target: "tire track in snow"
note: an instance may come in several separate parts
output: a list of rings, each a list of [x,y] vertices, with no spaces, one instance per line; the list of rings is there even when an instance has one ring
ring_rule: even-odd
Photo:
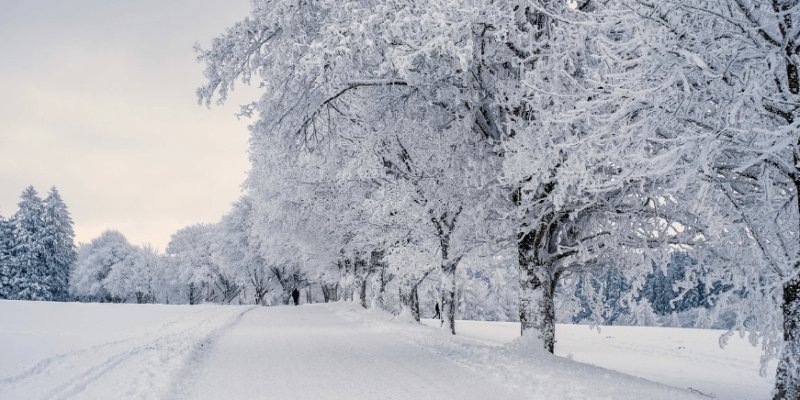
[[[87,354],[98,353],[117,346],[123,346],[138,339],[139,341],[143,335],[152,335],[156,332],[162,331],[173,325],[180,324],[186,319],[201,313],[207,312],[207,310],[199,310],[182,316],[177,320],[168,322],[163,324],[154,330],[141,334],[132,335],[128,337],[89,347],[64,353],[54,355],[37,361],[30,367],[16,374],[0,378],[0,389],[15,387],[15,383],[22,381],[32,376],[49,373],[56,371],[75,367],[77,363],[84,359]]]
[[[0,393],[19,399],[40,399],[57,400],[71,398],[87,398],[94,399],[117,398],[158,399],[163,397],[172,385],[172,379],[183,369],[193,353],[204,346],[208,339],[233,325],[252,308],[223,306],[203,310],[187,315],[145,334],[47,358],[22,373],[0,380]]]

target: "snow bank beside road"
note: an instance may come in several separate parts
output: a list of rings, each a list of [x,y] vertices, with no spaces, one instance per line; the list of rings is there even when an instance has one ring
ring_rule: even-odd
[[[453,337],[446,332],[417,324],[402,317],[395,317],[384,312],[363,310],[359,305],[347,302],[340,302],[328,306],[342,317],[395,336],[405,342],[427,350],[490,378],[496,382],[537,399],[546,399],[637,400],[646,399],[650,400],[707,399],[706,397],[687,390],[672,387],[602,368],[578,362],[546,353],[522,341],[516,341],[506,346],[498,348],[467,337],[457,336]]]
[[[759,376],[761,348],[752,346],[748,340],[732,336],[726,349],[719,348],[718,341],[723,330],[615,326],[601,327],[600,333],[584,325],[559,325],[556,330],[556,355],[621,372],[679,388],[691,388],[719,399],[748,400],[769,399],[774,382],[776,361],[770,362],[766,377]],[[459,335],[497,346],[504,345],[519,337],[519,323],[475,321],[456,321],[456,328]],[[423,320],[424,325],[439,327],[438,320]]]

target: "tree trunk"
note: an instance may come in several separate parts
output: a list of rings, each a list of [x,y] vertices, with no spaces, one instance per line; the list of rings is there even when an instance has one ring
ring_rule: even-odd
[[[776,375],[776,383],[773,400],[795,400],[800,399],[800,276],[796,276],[791,280],[783,285],[783,303],[782,307],[783,313],[784,344]]]
[[[418,284],[413,284],[408,286],[405,292],[402,287],[399,290],[400,301],[404,308],[408,308],[411,315],[415,320],[415,321],[420,322],[420,309],[418,293]]]
[[[206,288],[206,292],[205,303],[212,303],[216,301],[217,297],[217,296],[216,292],[212,289],[211,284],[210,282],[204,282],[203,284]]]
[[[519,314],[522,335],[534,335],[542,340],[544,348],[551,353],[554,353],[555,335],[555,321],[554,292],[556,281],[551,275],[549,266],[538,262],[536,247],[535,232],[530,232],[522,237],[518,244],[520,293]]]
[[[268,291],[265,286],[258,286],[254,288],[254,300],[256,305],[261,305],[263,301],[264,297]]]
[[[337,283],[328,287],[329,299],[329,301],[337,301],[339,298],[340,285]]]
[[[320,283],[323,296],[323,301],[326,303],[328,303],[330,298],[329,295],[329,291],[327,285],[324,283]]]
[[[138,291],[134,293],[134,294],[136,298],[137,304],[143,304],[150,303],[151,301],[152,296],[144,292],[140,292]]]
[[[456,268],[458,260],[453,261],[445,259],[442,264],[441,285],[442,283],[441,314],[442,326],[447,323],[447,327],[454,336],[456,334],[454,324],[456,307],[455,300],[456,278]]]
[[[360,289],[359,293],[360,299],[360,303],[363,308],[369,308],[367,304],[366,298],[367,294],[367,284],[369,276],[369,274],[361,280],[360,285]]]
[[[354,277],[353,268],[353,264],[350,259],[346,259],[340,262],[340,267],[341,275],[340,282],[341,292],[341,296],[340,300],[353,301],[354,293],[353,285]]]
[[[284,305],[289,305],[291,301],[291,296],[293,288],[288,285],[289,284],[285,284],[282,286],[282,290],[281,303]]]
[[[386,293],[386,289],[385,270],[381,274],[379,285],[379,289],[377,297],[377,304],[381,309],[386,310],[385,297]]]
[[[190,283],[189,286],[189,291],[188,295],[189,299],[189,304],[192,305],[196,305],[196,293],[197,291],[195,287],[194,283]]]
[[[383,309],[384,309],[384,298],[386,282],[385,265],[382,261],[383,260],[384,252],[380,250],[372,250],[370,257],[369,274],[376,272],[374,279],[373,277],[372,288],[373,286],[371,303],[370,308],[376,305]],[[376,292],[375,287],[379,287]],[[367,290],[365,286],[363,290]]]
[[[416,284],[411,287],[410,296],[410,310],[413,317],[415,321],[420,322],[420,307],[418,293],[418,285]]]
[[[457,218],[462,209],[460,208],[455,213],[445,212],[440,218],[432,217],[431,219],[440,240],[440,248],[442,260],[441,265],[441,282],[442,286],[441,301],[441,319],[443,328],[445,321],[451,333],[455,336],[455,299],[456,279],[455,275],[456,267],[461,258],[461,255],[453,259],[450,253],[450,238],[455,229]]]
[[[399,300],[401,307],[405,308],[409,307],[410,302],[408,293],[404,291],[402,286],[398,288],[398,292]],[[401,314],[402,312],[402,308],[400,312]]]
[[[353,301],[355,301],[355,293],[358,292],[360,305],[364,308],[367,308],[366,301],[366,283],[369,272],[367,264],[362,258],[357,258],[354,264]]]

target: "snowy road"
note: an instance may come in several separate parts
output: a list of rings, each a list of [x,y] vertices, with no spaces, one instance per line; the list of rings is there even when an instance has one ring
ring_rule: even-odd
[[[239,323],[220,338],[191,381],[187,382],[183,398],[200,400],[239,399],[455,399],[461,400],[502,398],[508,400],[525,398],[476,373],[429,352],[394,339],[381,332],[355,324],[337,316],[324,306],[258,308],[245,315]]]

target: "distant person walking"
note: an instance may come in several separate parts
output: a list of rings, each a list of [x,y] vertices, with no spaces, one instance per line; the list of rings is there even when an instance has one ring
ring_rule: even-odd
[[[296,289],[294,289],[291,295],[295,306],[299,305],[299,298],[300,294],[298,290]]]
[[[441,318],[440,310],[438,302],[435,305],[435,314],[433,318]]]

